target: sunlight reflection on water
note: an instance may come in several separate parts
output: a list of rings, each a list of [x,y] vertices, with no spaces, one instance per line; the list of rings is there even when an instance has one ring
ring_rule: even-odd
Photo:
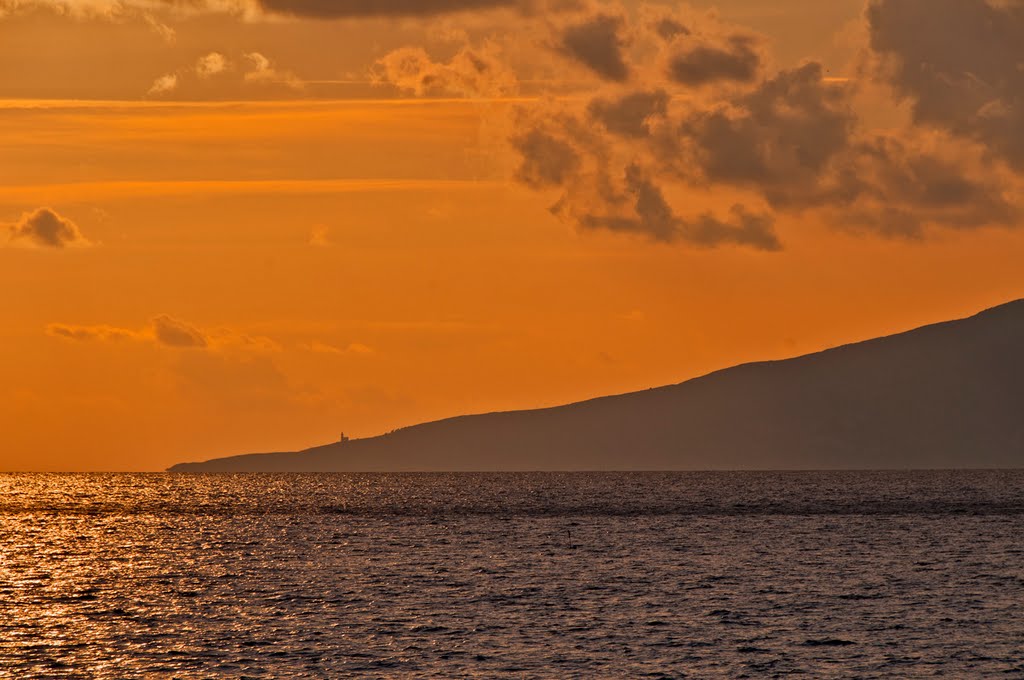
[[[1024,615],[1024,472],[932,473],[804,473],[445,475],[0,475],[0,677],[337,676],[361,671],[379,675],[601,677],[809,674],[815,677],[980,676],[1024,677]]]

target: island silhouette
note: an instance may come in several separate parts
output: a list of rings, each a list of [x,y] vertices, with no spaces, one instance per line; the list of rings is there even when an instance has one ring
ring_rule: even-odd
[[[341,441],[300,451],[241,455],[172,466],[172,472],[268,472],[686,470],[1012,468],[1024,465],[1024,300],[1016,300],[969,317],[784,360],[743,364],[673,385],[548,408],[461,416],[407,427],[376,437]]]

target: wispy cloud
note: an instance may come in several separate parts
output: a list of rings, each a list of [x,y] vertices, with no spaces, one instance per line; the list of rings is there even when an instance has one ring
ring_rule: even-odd
[[[249,62],[250,68],[244,73],[244,81],[252,83],[281,84],[293,89],[300,90],[304,87],[303,81],[292,72],[278,69],[269,58],[258,52],[251,52],[244,55],[245,59]]]
[[[166,314],[154,316],[145,326],[137,328],[118,327],[105,324],[91,325],[81,325],[54,323],[46,326],[46,333],[51,336],[73,341],[110,342],[131,341],[179,350],[239,351],[259,353],[277,352],[282,349],[275,341],[262,336],[254,336],[224,328],[202,329],[188,322]]]
[[[343,346],[338,346],[315,340],[300,345],[301,348],[311,352],[344,356],[347,355],[366,355],[375,353],[375,350],[368,346],[361,343],[353,342]]]

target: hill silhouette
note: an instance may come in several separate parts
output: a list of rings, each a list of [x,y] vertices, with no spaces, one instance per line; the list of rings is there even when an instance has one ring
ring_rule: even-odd
[[[246,455],[175,465],[172,472],[256,471],[417,471],[618,470],[936,468],[1006,468],[1024,466],[1024,300],[1017,300],[969,317],[786,360],[745,364],[673,385],[550,408],[464,416],[412,426],[381,436],[316,447],[304,451]]]

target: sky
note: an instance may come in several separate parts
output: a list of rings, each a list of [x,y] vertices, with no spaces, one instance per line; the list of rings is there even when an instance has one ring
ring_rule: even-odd
[[[1024,162],[1024,4],[1015,0],[711,1],[688,4],[567,0],[0,0],[0,470],[160,470],[176,462],[249,452],[291,450],[458,414],[541,407],[681,381],[741,362],[783,358],[961,316],[1024,296],[1021,188]]]

